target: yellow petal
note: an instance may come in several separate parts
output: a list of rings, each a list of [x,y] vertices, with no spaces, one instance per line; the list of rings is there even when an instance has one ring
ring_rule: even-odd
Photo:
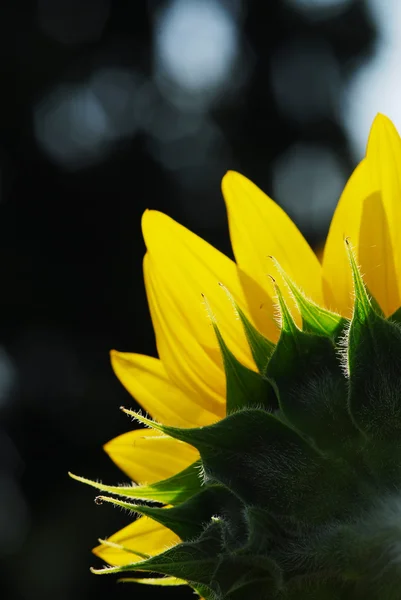
[[[203,348],[198,342],[192,331],[181,318],[169,295],[165,293],[157,273],[152,267],[150,255],[146,254],[143,262],[145,283],[149,307],[156,338],[158,353],[168,373],[169,377],[183,392],[191,397],[195,403],[222,418],[225,414],[225,378],[220,356],[217,349],[213,352],[213,348]],[[208,323],[204,321],[205,329],[209,327]]]
[[[144,263],[145,281],[152,318],[155,327],[157,344],[160,357],[170,377],[179,387],[196,392],[202,397],[208,410],[216,412],[212,405],[225,401],[225,379],[220,352],[201,297],[202,293],[206,296],[216,316],[221,332],[230,348],[242,363],[256,370],[240,321],[236,318],[229,300],[218,283],[222,282],[245,312],[249,314],[248,305],[236,264],[200,238],[165,215],[156,211],[146,211],[143,217],[143,232],[148,251]]]
[[[181,427],[196,427],[208,425],[219,420],[217,416],[209,412],[191,399],[189,395],[185,393],[172,383],[161,361],[151,357],[142,355],[112,351],[111,356],[112,367],[116,375],[127,390],[155,420],[162,422],[163,424]]]
[[[400,294],[397,274],[400,273],[401,263],[401,245],[399,241],[399,235],[401,219],[401,139],[391,121],[383,115],[378,114],[372,126],[367,147],[367,161],[369,165],[368,173],[370,178],[371,186],[374,190],[380,190],[382,203],[381,218],[374,222],[375,214],[371,214],[363,225],[370,229],[372,236],[369,243],[380,247],[377,253],[377,260],[372,264],[361,265],[363,270],[370,266],[371,270],[379,270],[379,275],[372,275],[372,284],[375,288],[370,290],[379,302],[384,311],[388,315],[395,311],[400,305]]]
[[[198,452],[192,447],[186,444],[162,435],[154,430],[139,429],[120,435],[104,445],[104,449],[116,465],[132,480],[140,484],[150,484],[169,477],[183,470],[199,458]]]
[[[272,274],[277,275],[274,266],[268,257],[273,256],[285,271],[310,298],[320,305],[323,301],[321,267],[317,258],[304,238],[295,225],[282,209],[253,183],[241,174],[230,171],[223,177],[222,188],[227,208],[231,240],[237,263],[252,279],[260,283],[266,291],[267,295],[272,295],[271,283],[267,275]]]
[[[348,317],[352,315],[353,297],[353,285],[347,256],[344,250],[344,238],[349,237],[355,250],[367,286],[387,316],[400,306],[400,298],[397,273],[401,267],[401,253],[400,246],[397,242],[398,227],[397,223],[401,223],[401,187],[399,169],[401,169],[401,141],[395,129],[389,120],[379,114],[373,124],[367,148],[367,156],[354,171],[349,180],[340,199],[331,224],[324,253],[323,266],[325,299],[327,306]]]
[[[360,230],[364,201],[374,193],[368,174],[368,167],[365,160],[360,163],[351,176],[346,185],[336,208],[330,227],[324,251],[323,262],[323,286],[326,304],[328,308],[338,312],[344,316],[348,317],[352,316],[353,296],[353,287],[352,276],[346,251],[344,240],[349,237],[358,255],[359,260]]]
[[[357,254],[366,285],[377,301],[387,317],[399,307],[397,281],[394,263],[393,249],[391,243],[389,227],[382,200],[382,195],[376,191],[364,201],[361,224],[359,246]]]
[[[126,527],[109,537],[107,541],[115,543],[137,552],[153,556],[180,542],[178,536],[165,527],[147,517],[141,517]],[[112,566],[120,566],[136,562],[141,559],[133,554],[120,549],[101,544],[92,550],[94,554]]]

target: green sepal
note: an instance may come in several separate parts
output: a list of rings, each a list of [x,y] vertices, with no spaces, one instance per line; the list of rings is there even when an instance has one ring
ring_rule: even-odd
[[[282,268],[276,259],[273,259],[275,265],[281,276],[288,287],[298,307],[302,320],[303,331],[314,334],[336,338],[340,332],[341,332],[348,320],[335,313],[321,307],[306,297],[298,287]]]
[[[104,501],[136,513],[149,517],[172,531],[184,541],[198,537],[202,532],[204,528],[204,524],[210,522],[214,515],[228,513],[234,515],[241,512],[240,501],[226,488],[220,485],[213,484],[203,488],[200,492],[181,504],[171,508],[159,508],[125,502],[114,498],[101,496],[97,500],[98,504]]]
[[[174,438],[189,443],[198,449],[201,455],[207,480],[219,482],[228,487],[245,503],[261,507],[268,506],[273,513],[294,517],[303,520],[311,516],[324,518],[331,513],[344,510],[349,509],[349,488],[353,475],[339,462],[326,457],[294,430],[270,413],[261,409],[244,409],[228,416],[224,419],[212,425],[193,429],[182,429],[158,424],[140,415],[135,416],[143,423],[160,430]],[[338,496],[333,500],[333,481],[337,484]],[[132,411],[124,410],[129,414],[135,415]],[[319,480],[319,488],[315,485]],[[256,475],[250,477],[250,472]]]
[[[91,571],[97,574],[123,573],[135,571],[152,572],[174,577],[190,582],[208,584],[210,580],[209,575],[222,548],[221,527],[219,521],[214,521],[209,527],[204,530],[202,534],[197,540],[190,542],[185,542],[177,545],[168,550],[148,559],[131,563],[126,565],[113,567],[107,567],[103,569],[96,569],[92,568]]]
[[[101,491],[127,498],[131,498],[139,500],[145,500],[174,505],[182,502],[190,498],[200,490],[202,485],[200,474],[201,462],[197,461],[182,471],[171,477],[147,486],[111,486],[69,473],[70,477],[80,482],[84,483]]]
[[[257,595],[256,600],[267,600],[278,588],[281,583],[280,572],[275,562],[265,556],[240,556],[233,554],[229,555],[222,552],[221,524],[217,518],[204,531],[197,540],[180,544],[158,555],[147,560],[122,566],[108,568],[101,570],[92,569],[96,574],[123,573],[135,571],[153,572],[185,580],[196,589],[201,591],[206,600],[249,600],[249,590],[255,588],[251,584],[263,582],[263,586],[258,586],[263,592],[263,596]]]
[[[244,551],[252,554],[267,553],[275,546],[277,546],[277,542],[284,533],[283,528],[269,511],[263,508],[252,506],[246,506],[244,514],[247,523],[248,539]]]
[[[262,335],[250,322],[238,305],[235,305],[239,317],[243,326],[247,340],[257,367],[260,373],[264,374],[268,362],[275,348],[275,344]]]
[[[373,308],[376,313],[377,314],[382,317],[385,318],[385,316],[384,312],[375,298],[371,293],[369,289],[365,283],[365,287],[368,295],[370,299],[371,304]]]
[[[397,324],[378,315],[367,291],[356,263],[352,249],[347,244],[349,257],[353,276],[355,296],[354,311],[348,335],[349,406],[353,419],[361,431],[369,438],[375,440],[399,440],[401,431],[401,329]]]
[[[274,392],[268,380],[258,373],[247,368],[236,358],[226,344],[222,336],[216,323],[212,321],[213,326],[222,355],[226,379],[226,399],[227,415],[242,408],[256,406],[263,407],[267,410],[274,410],[277,406]]]
[[[264,374],[268,362],[275,348],[275,344],[262,335],[252,324],[225,286],[221,284],[221,286],[226,292],[233,305],[235,311],[241,321],[244,331],[256,365],[260,373]]]
[[[295,323],[278,287],[277,294],[282,316],[283,326],[274,352],[267,367],[266,375],[272,382],[277,392],[280,408],[290,423],[305,434],[311,437],[321,449],[336,449],[341,453],[344,449],[344,441],[354,438],[358,433],[348,413],[347,396],[347,385],[333,341],[330,337],[301,331]]]

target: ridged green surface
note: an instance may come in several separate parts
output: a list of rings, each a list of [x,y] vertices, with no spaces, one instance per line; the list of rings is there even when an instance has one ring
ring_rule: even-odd
[[[138,415],[139,420],[197,448],[201,456],[198,487],[191,469],[156,486],[155,501],[160,500],[160,489],[173,506],[169,508],[131,504],[132,499],[107,500],[149,516],[176,532],[184,542],[159,555],[125,566],[106,569],[100,573],[156,573],[186,581],[207,600],[401,600],[401,332],[398,315],[384,320],[379,308],[367,292],[354,261],[352,251],[348,248],[355,289],[354,317],[349,321],[309,303],[286,277],[302,316],[303,330],[297,328],[278,288],[277,292],[282,318],[281,336],[275,348],[255,331],[244,316],[240,314],[259,372],[251,372],[235,359],[214,325],[224,360],[227,380],[227,417],[214,425],[195,429],[180,429],[161,425]]]

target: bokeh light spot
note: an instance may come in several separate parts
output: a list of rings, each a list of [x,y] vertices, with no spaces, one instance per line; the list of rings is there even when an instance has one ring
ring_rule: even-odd
[[[156,74],[169,80],[170,84],[177,86],[187,93],[203,98],[206,102],[225,86],[238,52],[239,34],[234,15],[225,5],[216,0],[172,0],[157,16],[155,22],[155,40],[154,55]]]

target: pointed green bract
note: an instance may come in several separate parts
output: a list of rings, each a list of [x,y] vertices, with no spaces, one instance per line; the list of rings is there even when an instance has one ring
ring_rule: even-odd
[[[226,397],[227,415],[244,407],[259,406],[264,406],[266,410],[271,410],[276,407],[276,403],[274,393],[268,381],[258,373],[252,371],[240,363],[226,345],[217,326],[214,324],[215,331],[223,358],[226,378]]]
[[[354,296],[353,321],[358,319],[364,322],[368,314],[372,317],[377,315],[382,317],[382,312],[379,306],[377,311],[377,303],[374,299],[368,292],[356,261],[353,248],[349,240],[346,240],[346,248],[351,268],[354,287]]]
[[[352,483],[352,474],[344,469],[342,463],[328,465],[328,459],[309,443],[298,433],[273,415],[262,409],[245,409],[229,416],[215,424],[197,429],[183,429],[155,424],[155,427],[174,438],[191,444],[199,450],[207,479],[228,486],[242,501],[261,507],[268,505],[274,513],[283,515],[292,513],[296,519],[305,519],[312,512],[316,519],[324,519],[328,510],[332,508],[332,501],[330,487],[333,477],[337,478],[339,487],[338,496],[336,500],[337,509],[345,510]],[[248,470],[250,466],[259,477],[250,477]],[[315,481],[320,480],[320,489],[316,490]],[[147,425],[153,422],[146,419]],[[231,468],[235,463],[235,469]]]
[[[157,572],[189,581],[195,588],[201,591],[206,600],[249,600],[249,594],[251,590],[255,590],[254,585],[263,581],[262,591],[263,595],[258,594],[255,598],[268,599],[271,594],[276,592],[281,583],[279,567],[272,560],[264,556],[245,556],[237,555],[225,556],[221,554],[221,546],[222,540],[220,522],[214,522],[206,528],[198,540],[184,543],[145,561],[119,567],[115,567],[102,571],[94,571],[100,574],[107,573],[124,573],[132,571],[138,571]]]
[[[295,334],[299,329],[295,322],[291,313],[285,301],[282,293],[279,286],[274,282],[274,286],[276,293],[277,298],[280,311],[281,321],[281,330],[280,334],[281,336],[285,333],[291,333]]]
[[[392,439],[400,439],[401,435],[401,330],[397,324],[378,315],[371,301],[355,261],[352,250],[349,253],[352,269],[355,291],[355,301],[354,312],[348,336],[349,403],[351,413],[356,424],[368,437],[379,440]]]
[[[241,508],[237,499],[228,489],[219,485],[211,485],[204,488],[196,495],[177,506],[170,508],[158,508],[135,504],[108,497],[101,496],[97,498],[97,503],[107,502],[120,507],[151,518],[171,530],[183,540],[193,539],[201,534],[205,523],[210,522],[213,516],[220,511],[224,511],[225,514],[235,515]]]
[[[205,299],[206,305],[219,346],[223,360],[226,379],[226,409],[228,414],[248,406],[264,406],[267,410],[271,410],[276,407],[274,394],[268,381],[258,373],[247,368],[239,361],[227,346],[221,334],[210,307]]]
[[[254,359],[260,373],[264,375],[266,367],[275,347],[274,343],[263,336],[251,323],[245,314],[230,293],[222,283],[221,286],[226,292],[233,305],[235,311],[242,323],[246,337]]]
[[[275,347],[275,345],[257,331],[237,304],[235,306],[238,314],[243,326],[253,357],[260,373],[264,375],[266,367]]]
[[[138,572],[152,573],[141,582],[157,586],[153,573],[166,577],[161,585],[177,585],[186,581],[204,600],[399,600],[401,585],[401,320],[397,313],[387,319],[367,290],[348,240],[347,249],[354,282],[355,304],[351,322],[310,302],[278,265],[302,316],[302,330],[297,326],[279,287],[275,285],[281,317],[281,333],[276,345],[266,344],[232,300],[244,328],[259,374],[244,367],[229,349],[207,304],[224,362],[227,387],[227,416],[213,425],[184,429],[165,425],[127,409],[123,411],[146,426],[198,449],[201,461],[168,480],[144,487],[114,487],[74,477],[113,495],[125,496],[124,500],[101,496],[102,500],[153,519],[178,535],[182,542],[156,556],[149,557],[118,545],[112,546],[133,556],[132,563],[99,572],[125,574],[133,571],[136,575],[125,580],[136,581]],[[131,503],[130,498],[174,505],[161,507]]]
[[[297,428],[310,436],[321,449],[332,448],[341,453],[344,448],[344,441],[354,437],[357,433],[349,414],[347,402],[347,383],[343,374],[338,354],[331,338],[302,331],[295,324],[279,289],[277,288],[280,307],[282,314],[283,325],[278,343],[266,370],[266,375],[273,383],[278,392],[280,408],[288,420]]]
[[[199,461],[194,463],[179,473],[171,477],[148,486],[137,486],[133,485],[125,486],[110,486],[69,473],[72,478],[104,492],[123,497],[164,503],[173,505],[182,502],[191,497],[201,489],[201,481],[200,474],[201,464]]]
[[[303,331],[324,336],[335,337],[343,330],[346,320],[338,314],[331,312],[319,306],[304,296],[301,291],[281,267],[277,260],[273,259],[275,265],[292,294],[300,312],[302,319]]]

